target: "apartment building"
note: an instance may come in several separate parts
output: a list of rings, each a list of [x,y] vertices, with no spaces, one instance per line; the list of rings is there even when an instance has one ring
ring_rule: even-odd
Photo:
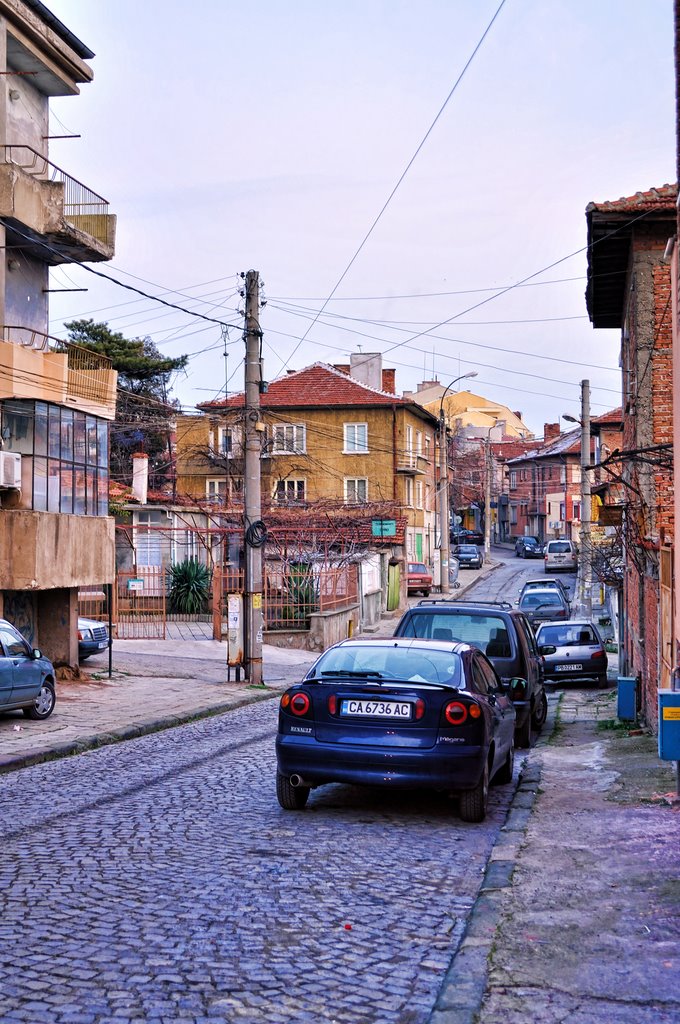
[[[49,336],[49,267],[69,263],[89,263],[113,258],[116,225],[107,201],[49,160],[50,99],[55,96],[75,96],[94,76],[87,62],[95,55],[38,0],[0,0],[0,342],[0,613],[13,622],[58,665],[77,667],[78,587],[111,582],[114,577],[114,523],[108,515],[109,425],[115,414],[116,375],[106,358]]]
[[[419,405],[394,394],[394,370],[383,370],[379,354],[361,353],[347,367],[316,363],[270,383],[261,397],[263,494],[274,506],[301,507],[326,501],[354,505],[388,502],[398,503],[406,517],[406,558],[435,564],[436,459],[437,419]],[[200,405],[201,416],[177,417],[177,494],[231,508],[243,499],[243,435],[244,397],[242,393],[220,401]]]

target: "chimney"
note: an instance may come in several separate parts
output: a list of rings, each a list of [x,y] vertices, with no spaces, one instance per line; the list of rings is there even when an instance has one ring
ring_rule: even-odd
[[[520,411],[513,411],[513,415],[517,417],[517,418],[521,420],[522,418],[522,412]]]
[[[377,390],[382,390],[382,353],[369,353],[359,352],[350,354],[350,375],[356,380],[361,383]]]
[[[559,422],[557,423],[548,423],[544,424],[544,441],[547,442],[554,440],[560,436],[561,431]]]
[[[133,498],[143,505],[147,504],[148,482],[148,455],[144,453],[135,453],[132,455],[133,463],[133,469],[132,490]]]
[[[349,364],[333,364],[334,368],[338,371],[348,376],[350,375],[350,368]]]
[[[417,391],[420,392],[427,390],[433,387],[439,386],[439,381],[436,379],[432,380],[420,382],[417,387]]]
[[[382,391],[383,391],[389,394],[396,394],[396,368],[382,369]]]

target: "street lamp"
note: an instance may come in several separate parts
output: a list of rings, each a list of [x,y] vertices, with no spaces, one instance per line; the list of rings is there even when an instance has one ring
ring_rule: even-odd
[[[444,399],[451,388],[460,381],[478,376],[477,371],[471,371],[452,380],[445,389],[441,397],[439,413],[440,469],[440,528],[441,532],[440,551],[440,571],[441,593],[449,593],[450,530],[449,521],[448,482],[448,451],[446,437],[446,427],[443,404]]]
[[[589,620],[592,615],[592,559],[591,536],[591,481],[589,472],[591,463],[590,418],[590,388],[588,380],[582,380],[581,385],[581,419],[566,414],[561,418],[579,425],[581,430],[580,460],[581,466],[581,513],[579,573],[579,590],[582,613]]]

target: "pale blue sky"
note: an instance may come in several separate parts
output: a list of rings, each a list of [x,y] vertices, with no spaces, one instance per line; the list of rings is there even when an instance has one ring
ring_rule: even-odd
[[[593,331],[585,312],[585,254],[573,257],[518,289],[412,342],[395,346],[494,294],[467,290],[496,289],[515,283],[586,245],[585,207],[589,201],[618,198],[675,179],[672,0],[509,0],[374,233],[305,342],[291,355],[323,300],[329,295],[422,138],[498,6],[497,0],[344,0],[238,3],[227,0],[198,0],[194,3],[117,0],[47,0],[48,7],[94,51],[95,80],[78,97],[55,101],[53,111],[79,139],[53,143],[52,159],[108,199],[119,218],[117,255],[107,271],[150,292],[179,288],[185,296],[164,296],[213,317],[238,322],[237,273],[255,267],[263,277],[268,304],[263,311],[265,377],[318,360],[346,361],[350,350],[383,351],[402,391],[435,372],[443,383],[475,369],[474,391],[520,411],[536,433],[564,412],[577,413],[581,378],[591,379],[594,415],[620,403],[617,332]],[[75,267],[54,273],[54,286],[88,285],[88,293],[52,297],[52,333],[62,334],[62,319],[90,314],[131,336],[147,333],[168,354],[191,353],[189,375],[176,381],[175,392],[187,408],[216,394],[225,383],[219,328],[164,310],[134,296]],[[242,342],[231,332],[229,390],[242,387]]]

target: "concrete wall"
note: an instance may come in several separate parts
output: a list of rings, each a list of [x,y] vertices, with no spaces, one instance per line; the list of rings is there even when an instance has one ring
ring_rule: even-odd
[[[110,582],[114,580],[114,520],[109,517],[92,517],[20,510],[2,510],[0,536],[0,590],[17,590],[41,591]]]
[[[47,155],[48,149],[46,137],[49,133],[48,98],[36,88],[26,76],[10,76],[6,79],[7,93],[7,142],[13,145],[26,145],[40,153]],[[28,153],[19,153],[22,162],[28,159]]]

